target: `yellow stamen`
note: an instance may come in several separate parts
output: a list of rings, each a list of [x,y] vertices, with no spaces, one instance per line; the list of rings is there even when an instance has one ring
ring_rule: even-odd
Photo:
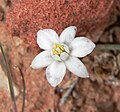
[[[57,45],[54,45],[52,50],[54,55],[59,55],[63,52],[65,51],[64,46],[59,44],[55,44]]]
[[[62,46],[59,48],[63,51],[64,51],[64,47]]]
[[[55,45],[54,44],[53,49],[56,49],[58,47]]]
[[[58,55],[58,52],[56,51],[53,52],[54,55]]]

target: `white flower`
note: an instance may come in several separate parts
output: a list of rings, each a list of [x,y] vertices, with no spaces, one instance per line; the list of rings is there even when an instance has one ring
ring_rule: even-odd
[[[90,40],[85,37],[79,37],[73,38],[75,37],[77,28],[75,26],[71,26],[67,28],[61,33],[60,37],[58,37],[58,35],[54,30],[50,29],[39,30],[37,33],[37,43],[41,49],[42,49],[46,50],[42,52],[37,55],[32,62],[31,67],[35,69],[36,69],[48,66],[46,69],[46,77],[51,86],[56,87],[63,79],[66,72],[66,68],[71,72],[76,75],[80,77],[85,78],[89,77],[89,75],[85,66],[84,65],[78,58],[83,57],[87,55],[92,52],[95,47],[95,44]]]

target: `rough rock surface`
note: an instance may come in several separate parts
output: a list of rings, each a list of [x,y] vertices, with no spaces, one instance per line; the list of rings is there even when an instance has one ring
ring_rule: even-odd
[[[50,109],[52,110],[54,106],[54,89],[51,88],[47,82],[47,81],[44,75],[44,69],[42,70],[33,70],[30,68],[30,64],[32,60],[35,56],[37,54],[37,50],[33,50],[28,48],[23,42],[22,40],[17,37],[13,37],[13,39],[6,30],[5,28],[5,24],[4,23],[0,23],[0,41],[2,44],[5,52],[7,56],[8,61],[11,71],[13,78],[13,80],[19,91],[19,93],[16,98],[17,100],[18,112],[21,112],[22,100],[22,92],[23,90],[21,77],[20,72],[17,67],[19,67],[22,71],[25,79],[26,85],[26,105],[25,112],[39,112],[37,111],[43,112],[47,111]],[[0,86],[0,90],[0,112],[9,112],[12,107],[11,105],[11,101],[9,93],[9,92],[4,91],[6,90],[5,85],[2,90]],[[0,85],[1,85],[2,82],[0,82]],[[1,76],[3,75],[1,74],[0,74]]]
[[[32,60],[38,53],[39,50],[27,45],[22,39],[16,36],[12,37],[6,30],[5,26],[5,22],[0,22],[0,41],[2,44],[6,54],[13,77],[14,83],[17,87],[20,94],[16,97],[18,109],[18,112],[21,112],[22,100],[22,83],[20,73],[17,68],[18,66],[22,70],[25,79],[26,85],[26,103],[25,112],[120,112],[120,53],[116,51],[95,51],[90,55],[83,59],[84,62],[87,67],[90,74],[90,79],[79,79],[78,83],[77,83],[72,91],[68,96],[68,98],[61,107],[59,105],[60,101],[67,92],[73,80],[67,79],[67,81],[65,76],[65,78],[60,86],[55,89],[56,91],[51,87],[49,85],[44,75],[44,69],[40,70],[33,70],[29,67]],[[96,32],[95,36],[94,36],[93,40],[97,38],[100,43],[115,43],[119,44],[120,42],[120,5],[120,0],[117,0],[117,5],[115,13],[108,19],[108,27],[99,32]],[[4,86],[2,90],[0,87],[0,112],[10,112],[12,108],[11,101],[10,97],[6,91],[6,86]],[[11,31],[15,26],[19,27],[16,22],[18,22],[19,18],[15,18],[15,14],[16,15],[19,11],[15,12],[15,6],[17,10],[23,11],[19,7],[24,8],[22,2],[24,3],[28,0],[22,1],[24,0],[16,0],[12,6],[10,10],[14,9],[14,17],[12,11],[9,20],[12,16],[16,20],[12,20],[12,24]],[[17,8],[17,3],[22,5]],[[23,31],[21,29],[17,30],[18,32]],[[29,35],[32,35],[36,32],[31,32],[33,33]],[[30,40],[35,36],[31,36]],[[19,33],[23,35],[25,33]],[[98,1],[100,2],[104,0]],[[41,1],[39,0],[36,2]],[[29,7],[29,2],[28,5]],[[31,4],[32,5],[35,3]],[[102,23],[100,26],[101,27]],[[0,74],[1,76],[1,71]]]
[[[103,29],[107,23],[110,15],[113,10],[115,5],[114,4],[115,0],[13,0],[12,3],[12,5],[8,8],[7,15],[7,27],[11,33],[12,35],[19,36],[23,38],[33,45],[35,45],[36,41],[36,32],[40,29],[47,28],[51,28],[55,30],[60,34],[63,29],[68,26],[73,25],[77,26],[78,30],[77,34],[80,35],[84,35],[89,32],[94,32],[97,30],[102,28]],[[95,40],[93,39],[92,39],[93,41]]]

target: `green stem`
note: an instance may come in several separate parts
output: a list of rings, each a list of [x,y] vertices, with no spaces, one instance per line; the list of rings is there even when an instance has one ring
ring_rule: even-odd
[[[7,69],[6,72],[7,78],[8,76],[8,80],[10,91],[11,97],[13,104],[13,111],[16,112],[17,112],[17,108],[15,94],[12,80],[12,77],[9,67],[6,57],[6,55],[5,54],[2,46],[0,42],[0,48],[5,62],[6,68]]]
[[[97,44],[95,50],[99,51],[100,50],[115,50],[120,51],[120,44]]]
[[[23,89],[23,101],[22,108],[22,112],[24,112],[25,108],[25,100],[26,96],[25,92],[26,88],[24,76],[22,71],[18,66],[18,68],[20,72],[21,78],[22,76]]]

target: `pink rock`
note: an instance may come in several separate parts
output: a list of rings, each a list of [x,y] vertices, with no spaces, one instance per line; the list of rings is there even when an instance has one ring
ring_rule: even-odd
[[[55,30],[60,34],[64,28],[69,26],[73,25],[77,26],[78,30],[77,35],[83,35],[87,33],[88,32],[94,32],[104,27],[108,20],[112,10],[113,10],[115,0],[22,0],[16,1],[18,0],[13,0],[11,7],[9,7],[7,13],[6,17],[7,21],[7,27],[9,31],[10,31],[12,35],[19,36],[22,38],[24,38],[28,42],[33,45],[36,45],[36,33],[39,29],[50,28],[54,29]]]

